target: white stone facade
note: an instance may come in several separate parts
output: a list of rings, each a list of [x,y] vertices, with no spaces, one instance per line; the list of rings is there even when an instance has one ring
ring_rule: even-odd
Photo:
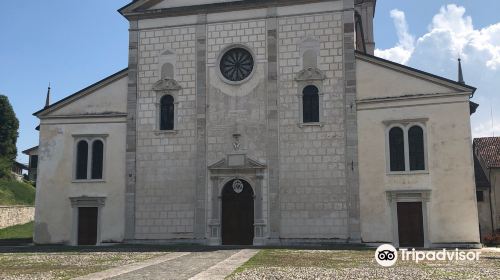
[[[471,135],[466,104],[473,88],[450,82],[440,87],[444,80],[424,74],[417,79],[402,70],[387,71],[383,63],[366,64],[370,55],[356,54],[355,10],[363,6],[362,13],[368,27],[372,27],[374,0],[288,1],[204,1],[198,5],[192,1],[163,1],[159,3],[139,0],[119,10],[130,22],[129,67],[118,79],[111,77],[36,114],[42,119],[35,242],[76,244],[78,216],[74,209],[91,206],[99,207],[97,242],[189,242],[214,245],[223,244],[227,228],[227,190],[231,181],[242,180],[251,188],[250,226],[253,230],[250,243],[255,245],[339,242],[366,243],[389,242],[398,244],[393,202],[406,195],[402,191],[417,192],[424,204],[426,246],[449,243],[477,244],[477,211],[472,192],[467,186],[473,170],[468,159],[467,141]],[[440,150],[439,159],[429,155],[437,150],[427,149],[429,163],[443,159],[461,162],[459,176],[450,174],[436,164],[431,164],[427,174],[386,176],[385,122],[401,120],[406,116],[427,121],[427,129],[436,129],[446,124],[455,125],[457,131],[429,132],[428,146],[450,138],[458,149]],[[74,135],[93,136],[106,134],[106,153],[105,168],[108,179],[98,182],[72,182],[72,165],[61,166],[62,162],[75,162]],[[229,81],[220,71],[221,57],[232,48],[240,48],[251,54],[254,63],[252,73],[242,81]],[[308,85],[318,88],[318,122],[304,122],[303,91]],[[430,103],[398,99],[390,109],[371,108],[367,100],[401,98],[409,93],[430,94],[437,91],[443,95],[429,97]],[[173,130],[160,130],[161,100],[166,94],[173,97]],[[448,106],[455,114],[437,114],[434,106],[442,97],[458,104]],[[463,191],[452,198],[441,195],[450,192],[450,182]],[[373,32],[366,32],[368,45],[373,48]],[[48,204],[64,210],[52,216]],[[84,120],[86,111],[93,120]],[[453,208],[442,214],[444,206]],[[456,220],[457,212],[465,219]],[[391,86],[380,86],[391,80]],[[61,222],[71,226],[61,228]]]

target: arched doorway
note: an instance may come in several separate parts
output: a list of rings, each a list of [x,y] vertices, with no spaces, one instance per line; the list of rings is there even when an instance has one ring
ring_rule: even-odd
[[[222,245],[253,245],[254,233],[254,193],[252,188],[248,182],[238,179],[234,179],[225,184],[222,191],[222,224]]]

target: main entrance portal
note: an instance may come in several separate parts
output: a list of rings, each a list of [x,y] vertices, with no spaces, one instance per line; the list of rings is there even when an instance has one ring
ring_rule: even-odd
[[[254,193],[252,188],[249,183],[243,180],[236,179],[230,181],[224,185],[222,192],[222,231],[222,245],[253,245],[254,233]]]

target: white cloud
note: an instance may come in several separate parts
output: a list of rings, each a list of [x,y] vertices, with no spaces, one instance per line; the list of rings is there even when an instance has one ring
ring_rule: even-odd
[[[407,22],[405,17],[405,13],[399,10],[393,9],[390,14],[393,19],[397,32],[398,38],[398,42],[396,46],[392,48],[383,50],[375,49],[375,55],[383,58],[392,60],[399,63],[406,64],[410,58],[414,50],[415,37],[410,34]]]
[[[465,16],[466,10],[464,7],[450,4],[441,8],[438,13],[433,17],[432,22],[428,28],[428,32],[417,39],[416,43],[413,35],[409,33],[408,26],[405,17],[405,13],[399,10],[392,10],[391,13],[398,35],[398,43],[392,48],[382,50],[377,48],[374,55],[407,65],[416,53],[438,52],[452,59],[462,56],[466,60],[471,56],[480,59],[484,65],[490,69],[495,70],[500,67],[500,22],[481,29],[474,29],[471,16]],[[432,47],[433,49],[425,50]]]
[[[489,25],[482,28],[474,28],[472,17],[467,15],[465,7],[452,4],[441,7],[428,26],[426,33],[420,36],[414,36],[409,33],[404,12],[396,10],[390,12],[397,30],[399,40],[393,48],[381,50],[376,50],[375,55],[397,62],[405,64],[435,74],[455,80],[457,79],[457,56],[464,58],[462,62],[465,78],[465,82],[478,88],[473,100],[480,105],[476,113],[471,116],[472,128],[472,136],[477,137],[483,137],[495,135],[500,137],[500,95],[498,91],[500,87],[500,40],[500,22],[496,21]],[[491,113],[493,109],[493,128],[491,122]]]
[[[493,124],[490,120],[480,123],[472,129],[472,134],[473,138],[484,137],[489,137],[496,136],[496,137],[500,136],[500,121],[498,118],[497,120],[493,120]]]

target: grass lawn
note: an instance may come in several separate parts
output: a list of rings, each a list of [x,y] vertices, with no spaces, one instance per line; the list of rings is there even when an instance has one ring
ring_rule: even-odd
[[[374,260],[374,250],[363,249],[359,250],[350,249],[344,250],[298,250],[276,249],[263,249],[227,278],[232,279],[500,279],[500,252],[481,252],[480,261],[424,261],[417,264],[412,261],[398,261],[395,266],[388,268],[381,267]]]
[[[4,206],[9,205],[34,205],[35,197],[35,188],[32,186],[23,182],[12,181],[10,180],[0,179],[0,205]]]
[[[0,239],[23,239],[32,238],[33,235],[34,223],[33,221],[28,223],[20,225],[17,225],[1,229],[0,230]]]

